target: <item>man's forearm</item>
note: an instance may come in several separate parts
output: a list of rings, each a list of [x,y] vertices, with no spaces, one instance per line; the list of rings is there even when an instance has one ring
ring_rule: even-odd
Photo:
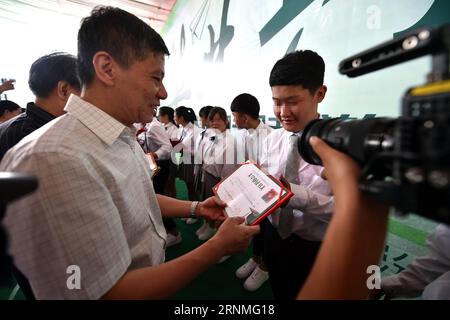
[[[178,258],[157,266],[147,267],[127,272],[103,297],[103,299],[164,299],[170,297],[194,279],[203,272],[210,266],[218,261],[222,256],[226,254],[223,249],[224,246],[219,243],[219,240],[213,238],[194,250]]]
[[[157,194],[157,197],[163,218],[190,217],[189,212],[192,202],[192,201],[179,200],[177,199]]]

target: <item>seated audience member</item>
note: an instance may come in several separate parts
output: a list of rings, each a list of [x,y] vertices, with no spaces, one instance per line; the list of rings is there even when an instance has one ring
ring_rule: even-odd
[[[450,300],[450,227],[441,223],[428,237],[427,244],[429,251],[425,256],[419,257],[410,263],[404,270],[397,274],[382,279],[381,284],[381,289],[372,294],[372,298],[379,298],[385,294],[385,299],[400,298],[415,298],[421,296],[425,300]]]
[[[64,107],[71,93],[80,95],[80,81],[78,77],[76,56],[65,53],[59,52],[43,56],[38,59],[30,66],[28,85],[35,96],[35,101],[28,103],[25,113],[7,122],[0,125],[0,161],[6,152],[24,137],[60,115],[64,114]]]
[[[89,16],[83,19],[78,34],[78,60],[82,91],[81,96],[71,95],[65,108],[66,113],[23,139],[6,154],[0,166],[1,171],[31,172],[39,178],[39,187],[36,192],[12,203],[8,208],[4,224],[10,236],[10,251],[17,267],[28,280],[36,299],[162,299],[170,296],[182,288],[225,255],[244,251],[259,228],[244,225],[241,218],[226,218],[223,211],[225,204],[214,196],[201,202],[179,200],[154,193],[149,164],[142,149],[136,141],[134,123],[148,123],[154,110],[167,95],[163,82],[165,71],[165,57],[169,52],[161,36],[139,18],[118,8],[96,6]],[[181,256],[164,264],[167,235],[162,223],[162,217],[184,217],[197,216],[223,222],[215,236],[210,241]]]

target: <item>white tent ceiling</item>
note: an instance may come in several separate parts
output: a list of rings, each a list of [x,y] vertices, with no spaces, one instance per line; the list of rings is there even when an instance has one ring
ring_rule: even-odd
[[[63,15],[80,18],[88,15],[92,8],[98,5],[107,5],[121,8],[139,17],[159,32],[166,22],[172,9],[175,4],[176,0],[12,0],[0,0],[0,18],[22,22],[28,20],[30,15],[39,15],[45,11],[48,13],[57,13]]]

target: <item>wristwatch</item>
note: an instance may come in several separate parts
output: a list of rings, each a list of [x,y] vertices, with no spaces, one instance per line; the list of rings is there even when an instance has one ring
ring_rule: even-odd
[[[198,218],[195,212],[197,207],[199,203],[198,201],[193,201],[191,204],[189,211],[190,218],[194,218],[194,219]]]

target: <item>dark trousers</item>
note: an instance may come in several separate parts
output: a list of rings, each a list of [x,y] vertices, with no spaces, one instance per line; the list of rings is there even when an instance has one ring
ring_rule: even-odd
[[[277,231],[272,225],[269,220],[264,225],[264,250],[263,257],[268,267],[269,274],[269,278],[274,298],[278,300],[291,300],[295,299],[309,274],[319,250],[321,242],[305,240],[294,234],[283,240],[279,235]]]
[[[153,179],[153,185],[156,193],[164,195],[165,187],[168,180],[169,175],[170,171],[170,160],[163,160],[161,161],[157,161],[157,163],[160,168],[159,172],[156,175]],[[173,219],[169,218],[163,218],[163,223],[167,232],[175,231],[176,229],[176,225]]]
[[[168,181],[170,170],[170,160],[160,160],[162,161],[157,161],[157,164],[160,169],[158,173],[153,178],[153,184],[155,191],[155,193],[164,195],[165,187],[167,181]]]
[[[263,258],[264,240],[264,231],[265,229],[264,224],[267,223],[271,223],[266,219],[268,218],[264,218],[260,223],[260,233],[259,233],[253,237],[252,241],[253,247],[253,255],[256,256]]]

